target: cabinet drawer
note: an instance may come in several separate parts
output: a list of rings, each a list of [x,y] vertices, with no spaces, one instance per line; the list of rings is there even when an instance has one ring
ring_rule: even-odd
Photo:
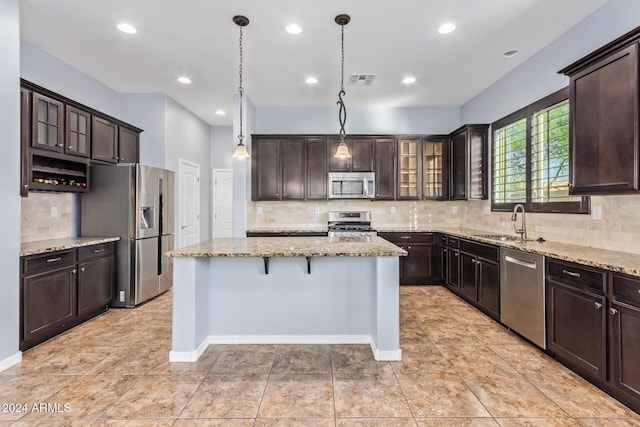
[[[106,243],[104,244],[94,245],[78,248],[78,261],[82,261],[93,258],[112,255],[114,254],[114,243]]]
[[[25,275],[29,275],[35,273],[48,270],[53,270],[72,265],[76,262],[76,250],[69,250],[67,251],[62,251],[49,253],[40,255],[29,256],[23,258],[23,271]]]
[[[379,233],[380,237],[384,238],[394,243],[434,243],[434,233],[411,232],[407,233],[389,232],[382,232],[384,233]]]
[[[618,300],[635,304],[636,305],[640,305],[640,279],[615,274],[613,277],[613,294]]]
[[[459,248],[460,243],[460,239],[456,237],[453,237],[449,236],[448,239],[448,246],[454,248]]]
[[[606,274],[604,271],[590,268],[585,266],[580,266],[576,264],[550,259],[548,262],[548,276],[559,282],[574,285],[583,288],[588,288],[604,292],[606,288]]]
[[[492,260],[498,261],[499,257],[499,251],[498,247],[474,242],[462,239],[460,242],[460,250],[479,257],[487,259]]]

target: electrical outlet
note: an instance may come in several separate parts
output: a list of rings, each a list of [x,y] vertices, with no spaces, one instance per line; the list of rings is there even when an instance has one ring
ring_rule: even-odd
[[[321,208],[316,206],[315,208],[314,206],[314,213],[316,214],[320,214],[321,212]]]
[[[263,213],[262,207],[257,207],[256,209],[256,213],[259,215]]]
[[[490,206],[484,206],[483,208],[483,212],[485,215],[489,215],[491,213]]]
[[[392,214],[396,214],[396,206],[391,206],[390,209],[390,213]]]
[[[456,206],[452,206],[451,209],[452,214],[457,214],[458,212],[458,207]]]
[[[602,218],[602,211],[601,206],[592,206],[592,219],[595,220],[601,220]]]
[[[55,206],[51,206],[50,212],[50,216],[53,218],[57,217],[58,215],[58,208]]]

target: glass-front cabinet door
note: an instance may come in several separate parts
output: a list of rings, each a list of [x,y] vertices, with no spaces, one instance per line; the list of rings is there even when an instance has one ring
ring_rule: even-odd
[[[421,190],[420,178],[421,176],[420,163],[420,151],[421,139],[398,139],[398,158],[399,164],[398,171],[399,175],[398,188],[398,199],[421,199],[420,189]]]
[[[448,139],[444,139],[425,140],[422,147],[423,159],[423,187],[422,191],[424,199],[435,199],[442,200],[447,198],[447,187]]]

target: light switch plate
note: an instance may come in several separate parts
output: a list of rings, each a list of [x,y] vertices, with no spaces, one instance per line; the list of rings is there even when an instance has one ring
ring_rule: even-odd
[[[320,214],[321,212],[321,208],[316,206],[315,208],[314,206],[314,213],[316,214]]]
[[[452,206],[451,209],[452,214],[457,214],[458,212],[458,207],[456,206]]]
[[[390,212],[391,214],[395,214],[396,212],[396,206],[391,206],[390,208]]]
[[[484,206],[483,208],[483,212],[485,215],[489,215],[491,212],[490,206]]]
[[[55,206],[51,206],[50,212],[50,216],[53,218],[57,217],[58,215],[58,208]]]
[[[601,220],[602,218],[602,211],[601,206],[593,206],[592,209],[592,219],[595,220]]]
[[[258,215],[262,214],[263,210],[262,212],[262,207],[257,207],[256,210],[256,214],[260,214]]]

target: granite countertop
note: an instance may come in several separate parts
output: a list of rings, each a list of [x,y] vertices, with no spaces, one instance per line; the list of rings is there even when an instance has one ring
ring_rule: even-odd
[[[571,262],[636,276],[640,276],[640,254],[589,247],[549,241],[541,243],[535,240],[528,241],[523,243],[516,241],[501,241],[481,236],[491,234],[501,234],[461,227],[443,228],[435,228],[390,228],[378,229],[378,232],[437,232],[503,247],[511,248]]]
[[[342,256],[364,257],[377,256],[406,256],[408,252],[377,236],[360,238],[331,238],[323,236],[316,237],[261,237],[239,238],[218,238],[185,247],[165,253],[167,256],[176,257],[303,257]]]
[[[52,239],[23,243],[21,245],[19,256],[25,256],[45,253],[74,248],[99,244],[116,241],[120,239],[119,237],[83,237],[73,238],[69,237],[69,238]]]

